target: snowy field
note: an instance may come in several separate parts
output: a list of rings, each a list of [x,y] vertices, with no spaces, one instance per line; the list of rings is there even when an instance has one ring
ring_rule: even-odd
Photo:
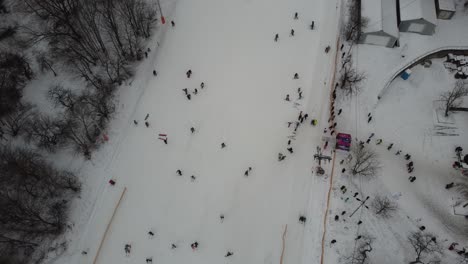
[[[320,259],[322,234],[330,165],[326,167],[327,175],[320,177],[313,175],[315,148],[322,144],[323,129],[326,125],[331,73],[333,69],[339,14],[338,1],[314,0],[276,1],[179,0],[166,15],[166,21],[174,20],[175,28],[168,23],[163,26],[157,49],[155,41],[149,45],[153,51],[139,69],[130,88],[142,95],[134,102],[121,99],[118,119],[109,131],[110,141],[96,157],[94,173],[102,180],[95,180],[97,202],[89,202],[85,219],[90,221],[75,228],[82,234],[71,243],[71,252],[66,255],[74,263],[93,263],[102,234],[124,187],[126,191],[110,226],[96,263],[143,263],[149,257],[156,263],[218,263],[225,260],[227,251],[235,253],[227,259],[230,263],[279,263],[282,255],[284,263],[318,263]],[[309,117],[298,128],[294,137],[294,123],[288,129],[288,122],[296,122],[301,111]],[[104,179],[116,179],[116,186],[105,185]],[[131,253],[125,257],[124,244],[131,244]],[[167,134],[167,144],[158,139],[158,134]],[[315,117],[320,125],[314,128],[309,122]],[[298,221],[300,214],[308,218],[304,225]],[[285,161],[278,161],[278,152],[286,155]],[[190,244],[198,241],[198,250],[192,250]],[[185,87],[192,96],[189,101],[184,93]],[[324,51],[328,44],[333,48],[327,55]],[[243,174],[249,167],[253,168],[247,177]],[[190,68],[193,73],[189,79],[185,74]],[[315,21],[315,30],[310,30],[311,21]],[[157,78],[152,76],[153,68],[158,72]],[[287,94],[292,98],[289,102],[284,100]],[[144,124],[147,113],[149,128]],[[155,233],[154,238],[148,235],[149,230]],[[298,87],[303,91],[299,100]],[[293,147],[293,153],[288,152],[287,147]],[[277,32],[280,40],[273,41]],[[296,72],[300,79],[292,79]],[[300,16],[293,20],[295,11]],[[324,154],[331,155],[329,147]],[[88,255],[79,254],[84,249]],[[182,177],[175,172],[180,169]],[[289,35],[294,28],[294,36]]]
[[[429,69],[416,65],[408,82],[397,78],[382,90],[394,74],[420,56],[443,47],[465,47],[466,36],[460,33],[468,22],[466,14],[457,11],[453,20],[439,21],[434,36],[400,33],[400,47],[392,49],[367,45],[357,45],[351,50],[358,69],[366,72],[367,78],[360,95],[349,100],[338,99],[335,107],[343,112],[337,117],[338,131],[352,134],[354,140],[365,140],[374,133],[369,145],[376,150],[383,165],[378,176],[369,181],[350,178],[348,164],[339,164],[349,154],[337,150],[335,161],[325,164],[325,176],[314,175],[316,146],[323,146],[324,129],[328,127],[330,93],[335,65],[339,21],[346,5],[337,0],[247,0],[241,1],[219,0],[168,0],[160,2],[168,23],[159,26],[150,43],[149,58],[141,62],[133,79],[123,86],[119,95],[118,114],[107,133],[110,139],[94,156],[92,162],[84,162],[78,158],[59,162],[84,176],[82,198],[74,203],[71,217],[73,224],[67,239],[69,247],[65,254],[47,263],[144,263],[149,257],[155,263],[341,263],[354,251],[358,235],[370,235],[374,240],[370,261],[381,264],[406,263],[415,259],[406,235],[423,227],[438,236],[445,250],[452,241],[466,247],[468,225],[465,218],[453,214],[453,192],[447,191],[443,186],[460,178],[452,167],[455,146],[461,145],[467,151],[467,113],[454,113],[449,125],[441,123],[436,109],[438,94],[450,89],[455,81],[438,58]],[[352,196],[357,192],[356,198],[374,197],[378,194],[387,195],[400,206],[395,216],[387,220],[380,218],[364,207],[351,216],[360,203]],[[409,175],[402,155],[410,152],[416,171]],[[446,130],[459,136],[436,136],[436,132],[443,126],[455,127]],[[456,263],[456,253],[446,252],[442,263]],[[309,117],[294,132],[295,124],[301,112]],[[331,175],[333,179],[330,206],[327,212],[327,198]],[[24,96],[32,98],[44,91],[29,91]],[[158,138],[158,134],[167,134],[167,144]],[[131,244],[131,252],[127,257],[123,248]],[[278,161],[278,152],[287,156],[283,161]],[[323,154],[334,156],[329,146]],[[307,218],[305,225],[299,222],[300,215]],[[319,121],[316,127],[309,124],[313,118]],[[189,246],[195,242],[200,244],[195,251]],[[323,242],[325,211],[327,229]],[[343,184],[348,188],[346,194],[339,190]],[[115,187],[108,184],[110,179],[117,181]],[[368,112],[373,116],[372,122],[367,122]],[[315,30],[310,30],[311,21],[315,21]],[[188,79],[186,73],[190,68],[193,74]],[[408,176],[416,176],[416,181],[410,182]],[[376,139],[382,139],[383,143],[376,146]],[[329,44],[330,53],[323,52]],[[188,101],[184,87],[191,96]],[[226,258],[227,251],[234,254]]]

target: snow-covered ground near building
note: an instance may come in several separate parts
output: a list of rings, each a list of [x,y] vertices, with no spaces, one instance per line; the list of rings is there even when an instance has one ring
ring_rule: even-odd
[[[323,221],[331,167],[329,163],[325,165],[326,175],[318,177],[312,171],[316,164],[313,158],[317,146],[323,145],[322,136],[326,122],[338,29],[339,1],[276,1],[181,0],[161,3],[167,22],[149,45],[153,52],[139,67],[133,80],[121,88],[117,118],[106,133],[110,139],[93,157],[92,162],[83,164],[78,158],[67,164],[86,176],[81,200],[75,202],[68,251],[50,263],[143,263],[147,257],[155,263],[217,263],[224,260],[227,250],[235,254],[228,259],[232,263],[277,263],[282,258],[285,263],[316,263],[320,261]],[[295,124],[301,111],[309,116],[293,135]],[[127,257],[124,251],[124,244],[132,244],[131,254]],[[167,146],[157,135],[167,133]],[[316,128],[309,123],[314,117],[320,121]],[[189,245],[195,241],[200,244],[195,252]],[[278,162],[279,152],[287,156],[285,160]],[[300,214],[307,218],[305,225],[299,222]],[[112,187],[106,182],[113,178],[117,183]],[[185,87],[191,95],[190,101],[183,92]],[[149,128],[145,127],[144,120],[148,113]],[[328,54],[323,51],[329,44],[332,48]],[[185,74],[190,68],[193,73],[189,79]],[[249,167],[253,167],[247,178],[244,173]],[[289,138],[293,153],[287,151]],[[316,21],[314,30],[309,29],[312,21]],[[323,154],[332,154],[330,146]],[[147,235],[149,231],[155,232],[154,238]],[[300,79],[293,79],[294,73],[298,73]],[[222,213],[225,217],[224,222],[219,221]],[[153,69],[157,71],[157,78],[152,75]],[[288,93],[292,101],[284,100]],[[277,32],[280,40],[273,41]],[[171,27],[170,20],[175,21],[175,27]],[[299,19],[292,19],[296,11]],[[176,175],[179,168],[183,176]],[[171,244],[178,246],[171,250]]]
[[[369,45],[358,45],[353,48],[354,63],[359,71],[365,72],[367,79],[360,94],[350,100],[339,100],[337,108],[343,108],[343,114],[338,117],[338,130],[351,133],[355,139],[366,141],[371,133],[375,134],[368,145],[379,153],[382,164],[381,171],[377,177],[371,180],[352,179],[348,172],[341,173],[341,168],[347,168],[346,163],[334,169],[339,173],[335,176],[333,198],[328,221],[330,225],[329,239],[336,239],[337,243],[333,245],[328,244],[326,263],[337,263],[353,252],[356,242],[355,238],[361,235],[367,234],[374,238],[373,250],[369,255],[372,263],[407,263],[415,259],[415,254],[407,238],[408,234],[424,226],[425,230],[438,236],[444,250],[443,263],[458,263],[456,252],[446,250],[452,242],[459,242],[458,250],[468,246],[468,220],[462,215],[455,215],[453,207],[457,195],[454,189],[445,189],[446,184],[468,181],[451,167],[456,158],[454,148],[460,146],[467,150],[468,126],[468,115],[464,112],[452,113],[450,118],[446,119],[438,108],[440,93],[451,90],[455,84],[454,73],[447,70],[443,65],[444,59],[432,59],[432,66],[427,69],[420,65],[413,66],[411,76],[406,81],[399,77],[392,81],[394,76],[425,55],[444,48],[466,49],[466,34],[463,34],[468,24],[468,17],[460,7],[452,20],[437,20],[438,25],[434,36],[425,36],[409,33],[400,33],[400,47],[392,49]],[[358,198],[370,196],[370,201],[378,194],[387,196],[398,203],[399,209],[394,217],[387,219],[378,218],[370,209],[361,209],[352,217],[348,217],[361,203],[353,198],[354,192],[359,192]],[[406,152],[410,154],[415,168],[413,173],[407,173],[406,164],[410,162],[403,157]],[[344,195],[340,190],[341,185],[346,185],[348,190]],[[337,161],[344,158],[345,154],[337,153]],[[377,138],[383,140],[382,145],[376,145]],[[416,176],[414,183],[409,181],[410,176]],[[340,216],[339,222],[334,220],[335,214]],[[368,123],[368,114],[372,115],[372,120]],[[395,155],[398,150],[402,150],[401,155]],[[388,151],[387,147],[393,143],[393,147]],[[360,225],[356,225],[359,220],[364,222]],[[344,218],[340,215],[345,210]]]

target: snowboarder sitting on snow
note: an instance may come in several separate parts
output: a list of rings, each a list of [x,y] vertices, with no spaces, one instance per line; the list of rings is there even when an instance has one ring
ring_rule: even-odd
[[[231,252],[229,250],[225,256],[226,257],[232,256],[234,254]]]
[[[312,119],[311,124],[314,126],[316,126],[318,122],[316,119]]]
[[[411,156],[410,154],[405,154],[405,159],[408,160],[412,157]]]
[[[304,224],[306,221],[306,217],[301,215],[299,218],[299,221]]]
[[[182,176],[182,173],[180,169],[175,172],[180,176]]]
[[[193,180],[194,182],[196,178],[193,174],[191,177],[192,182]]]
[[[198,242],[195,241],[195,242],[191,244],[191,248],[194,250],[198,248]]]
[[[221,142],[221,148],[225,148],[226,146],[227,145],[223,142],[222,144]]]
[[[171,247],[172,249],[176,249],[178,247],[174,244],[172,244]]]
[[[153,263],[152,260],[152,258],[146,258],[146,263]]]
[[[287,94],[285,99],[286,101],[290,101],[289,94]]]
[[[291,147],[286,149],[292,154],[293,152],[293,148]]]
[[[379,145],[384,141],[382,139],[378,139],[376,144]]]
[[[330,51],[331,47],[329,46],[327,46],[325,50],[325,53],[328,53]]]
[[[225,217],[224,214],[221,214],[220,216],[220,220],[222,223]]]
[[[195,132],[195,128],[193,127],[191,127],[190,130],[192,134]]]
[[[137,125],[138,125],[138,123],[135,119],[134,121],[134,124]]]
[[[393,143],[391,143],[387,148],[387,150],[389,150],[393,147]]]
[[[299,79],[299,77],[298,73],[295,73],[293,78],[295,79]]]
[[[148,234],[151,238],[152,237],[154,236],[154,233],[151,231],[149,231]]]

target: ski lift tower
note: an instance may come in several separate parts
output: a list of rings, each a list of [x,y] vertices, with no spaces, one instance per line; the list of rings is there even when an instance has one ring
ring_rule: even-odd
[[[314,154],[314,160],[318,160],[318,165],[316,168],[316,173],[319,175],[323,175],[325,172],[321,166],[322,159],[323,160],[327,161],[331,161],[331,157],[329,156],[323,155],[320,147],[318,145],[317,148],[317,154]]]

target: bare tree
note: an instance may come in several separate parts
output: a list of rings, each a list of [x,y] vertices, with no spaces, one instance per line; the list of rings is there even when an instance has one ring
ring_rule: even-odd
[[[358,238],[356,244],[352,253],[346,257],[345,258],[345,263],[350,264],[368,264],[369,262],[369,257],[370,251],[371,253],[373,249],[372,244],[374,240],[373,238],[367,235],[361,235],[359,239]]]
[[[444,103],[445,112],[445,116],[448,117],[449,112],[452,108],[460,106],[462,102],[462,97],[467,96],[468,94],[468,88],[465,82],[461,80],[458,80],[455,85],[455,86],[452,91],[447,92],[443,92],[440,96],[440,98]]]
[[[443,254],[441,244],[438,244],[437,238],[435,235],[428,232],[423,232],[419,231],[417,232],[412,232],[408,237],[408,239],[415,252],[416,256],[414,261],[410,262],[410,264],[415,264],[419,263],[424,264],[435,263],[439,263],[439,256]]]
[[[77,95],[72,91],[60,85],[53,85],[48,91],[48,98],[53,102],[56,107],[61,106],[68,110],[69,110],[73,111],[75,103],[76,103],[78,99],[78,95]]]
[[[349,63],[341,69],[340,82],[340,86],[341,90],[345,93],[346,96],[352,96],[358,94],[361,90],[361,86],[363,81],[366,80],[366,75],[362,72],[357,71],[351,64],[351,62],[347,62]]]
[[[66,146],[67,142],[68,133],[68,125],[66,121],[59,118],[54,119],[50,117],[43,114],[36,114],[33,122],[29,122],[29,123],[26,129],[26,139],[35,143],[37,146],[50,152],[54,152],[58,148]]]
[[[56,71],[53,68],[53,62],[50,58],[49,59],[45,53],[41,53],[36,56],[36,60],[42,72],[44,72],[47,70],[49,70],[53,72],[54,76],[56,76],[58,75]]]
[[[377,194],[371,204],[371,206],[376,214],[384,218],[388,218],[391,217],[398,207],[396,203],[388,198],[387,196],[378,195]]]
[[[8,147],[0,147],[0,182],[2,186],[0,190],[0,232],[0,252],[14,252],[13,256],[23,256],[26,250],[34,250],[45,238],[55,237],[63,232],[67,218],[68,202],[72,196],[80,191],[80,184],[74,174],[70,172],[57,170],[44,160],[40,154],[28,149],[12,149]]]
[[[368,18],[362,17],[361,14],[361,1],[357,0],[351,0],[348,5],[348,15],[347,20],[344,26],[342,31],[346,41],[348,41],[352,43],[356,43],[360,40],[363,30],[367,27],[368,23]]]
[[[33,115],[34,111],[34,106],[29,103],[20,103],[18,108],[14,111],[6,115],[0,120],[0,124],[3,128],[3,131],[13,137],[17,136],[21,133],[28,123]]]
[[[25,58],[17,54],[2,52],[0,52],[0,117],[8,113],[13,112],[16,107],[17,107],[22,96],[22,91],[28,80],[32,79],[33,73],[28,62]]]
[[[355,144],[352,148],[352,153],[353,159],[351,165],[351,173],[356,176],[357,175],[363,176],[367,178],[371,178],[371,177],[375,176],[380,169],[381,165],[377,155],[372,149],[363,145],[359,145]]]

